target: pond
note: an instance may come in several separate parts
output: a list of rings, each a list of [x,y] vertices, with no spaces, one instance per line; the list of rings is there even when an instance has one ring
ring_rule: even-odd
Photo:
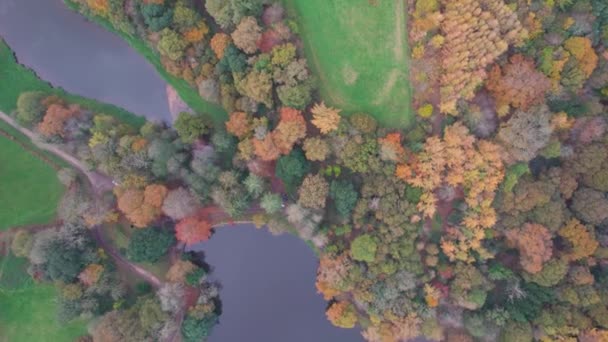
[[[214,269],[214,278],[222,283],[223,314],[210,339],[211,342],[239,342],[243,341],[264,342],[348,342],[363,341],[358,330],[346,330],[332,327],[323,314],[327,303],[316,292],[314,284],[318,260],[304,242],[291,235],[275,237],[264,230],[260,231],[248,225],[220,229],[210,241],[200,247],[206,254],[206,260]],[[149,64],[118,37],[91,23],[66,8],[60,0],[0,0],[0,34],[14,50],[20,62],[32,68],[44,79],[73,93],[118,105],[150,119],[170,121],[166,93],[166,84]]]

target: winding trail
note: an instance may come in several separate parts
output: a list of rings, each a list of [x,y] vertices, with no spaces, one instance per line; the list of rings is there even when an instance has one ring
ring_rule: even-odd
[[[99,195],[107,191],[111,190],[113,186],[111,178],[107,176],[94,171],[89,170],[89,168],[79,160],[70,154],[62,150],[58,147],[54,145],[46,143],[40,141],[36,133],[17,124],[15,120],[7,114],[0,112],[0,119],[4,121],[30,139],[34,145],[41,149],[56,155],[81,172],[86,175],[94,190],[96,195]]]
[[[90,170],[78,159],[56,146],[39,141],[37,135],[32,131],[17,124],[13,118],[0,111],[0,119],[6,122],[11,126],[29,138],[34,145],[55,155],[69,164],[85,175],[91,187],[94,191],[95,197],[98,197],[105,192],[111,190],[113,186],[112,179],[105,175]],[[100,231],[100,226],[92,228],[93,236],[97,242],[117,263],[122,265],[136,273],[156,288],[160,287],[162,283],[156,276],[139,266],[132,263],[127,260],[104,239]]]

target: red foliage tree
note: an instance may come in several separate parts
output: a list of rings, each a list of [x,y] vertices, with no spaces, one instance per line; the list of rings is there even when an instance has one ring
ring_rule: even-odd
[[[195,217],[189,217],[180,221],[175,227],[177,240],[183,242],[187,245],[191,245],[203,241],[207,241],[210,237],[212,228],[210,223],[202,219]]]

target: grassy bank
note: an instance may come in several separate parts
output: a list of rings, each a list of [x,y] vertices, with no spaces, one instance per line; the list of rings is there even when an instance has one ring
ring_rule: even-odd
[[[283,0],[292,15],[298,22],[309,63],[319,77],[321,94],[328,104],[341,108],[348,114],[358,112],[366,112],[374,116],[382,123],[390,127],[407,127],[413,120],[413,114],[411,110],[411,88],[409,82],[409,50],[407,40],[407,15],[404,0],[381,0],[376,2],[365,0]]]
[[[227,113],[221,106],[210,103],[201,98],[197,89],[194,88],[184,80],[169,74],[163,67],[160,60],[160,56],[142,40],[138,38],[117,30],[106,20],[100,17],[88,17],[88,19],[103,27],[109,31],[119,36],[123,39],[135,50],[145,58],[148,62],[152,64],[163,79],[175,89],[186,104],[196,112],[209,115],[215,123],[222,124],[227,118]],[[64,0],[65,4],[74,11],[79,11],[79,5],[73,1],[69,0]]]

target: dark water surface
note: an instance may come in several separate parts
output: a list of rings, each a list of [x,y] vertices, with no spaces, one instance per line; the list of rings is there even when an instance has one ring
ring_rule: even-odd
[[[318,295],[314,284],[317,266],[317,260],[311,249],[300,239],[292,235],[273,236],[264,229],[259,230],[251,225],[240,225],[217,229],[210,241],[193,247],[193,249],[205,251],[205,260],[212,266],[214,279],[219,279],[222,284],[221,297],[224,311],[211,337],[211,342],[237,342],[241,341],[262,342],[346,342],[363,340],[358,330],[353,329],[347,330],[333,327],[326,318],[324,313],[327,303]]]
[[[200,246],[207,256],[207,262],[214,267],[214,277],[222,283],[223,314],[210,339],[211,342],[352,342],[363,341],[358,331],[335,328],[326,320],[324,313],[326,302],[316,292],[314,284],[317,259],[305,243],[293,236],[274,237],[265,231],[259,231],[248,225],[220,229],[210,241]],[[32,68],[44,79],[73,93],[115,104],[151,119],[170,120],[164,82],[151,65],[118,37],[91,23],[66,8],[60,0],[0,0],[0,34],[15,52],[20,62]]]
[[[92,23],[86,21],[83,17],[67,8],[61,0],[0,0],[0,34],[15,52],[19,61],[35,70],[41,78],[72,93],[114,104],[150,119],[170,121],[166,90],[166,84],[149,63],[117,36]]]

